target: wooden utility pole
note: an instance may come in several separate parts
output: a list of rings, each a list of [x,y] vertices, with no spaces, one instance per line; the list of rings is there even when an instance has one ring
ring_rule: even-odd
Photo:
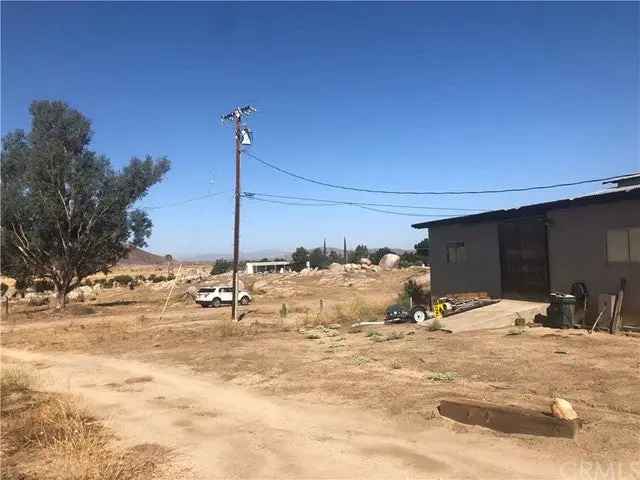
[[[247,116],[255,112],[255,108],[248,106],[235,108],[237,109],[222,117],[222,121],[234,121],[235,153],[235,194],[234,229],[233,263],[232,286],[233,291],[232,296],[232,312],[231,314],[233,321],[237,321],[238,279],[239,251],[240,211],[241,183],[241,145],[250,145],[250,130],[243,127],[242,122],[243,116]]]
[[[241,119],[241,115],[237,115],[235,126],[235,202],[234,225],[233,269],[233,273],[232,280],[233,284],[232,305],[232,317],[233,321],[237,321],[237,292],[238,280],[237,282],[239,259],[239,240],[240,218],[240,203],[241,185],[240,181],[241,167],[240,137]]]
[[[344,237],[343,242],[343,248],[344,262],[345,266],[348,262],[347,255],[347,250],[346,237]]]

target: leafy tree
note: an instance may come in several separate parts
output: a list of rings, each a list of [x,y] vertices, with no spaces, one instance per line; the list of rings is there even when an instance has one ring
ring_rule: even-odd
[[[361,258],[367,258],[369,257],[369,253],[368,249],[366,245],[362,244],[363,245],[357,245],[355,249],[351,254],[352,262],[356,263],[360,261]]]
[[[328,258],[330,263],[340,263],[342,259],[341,258],[335,250],[331,250],[329,253]]]
[[[415,250],[417,255],[427,260],[430,255],[430,241],[428,237],[425,238],[425,239],[421,241],[414,245]]]
[[[310,266],[313,268],[325,268],[330,264],[329,259],[323,252],[322,248],[317,248],[312,250],[309,256]]]
[[[375,264],[377,265],[380,261],[383,256],[389,253],[394,253],[391,249],[387,247],[384,247],[379,249],[370,256],[371,261]]]
[[[60,101],[36,101],[31,104],[32,127],[28,134],[18,129],[2,138],[1,171],[2,232],[1,259],[4,273],[22,280],[34,277],[48,279],[54,283],[57,293],[58,307],[64,307],[67,293],[77,287],[85,277],[101,271],[105,273],[127,254],[131,245],[141,247],[146,245],[145,239],[150,235],[152,224],[146,213],[132,208],[135,203],[146,195],[151,186],[161,181],[171,165],[165,157],[154,161],[149,155],[143,160],[133,157],[121,171],[115,171],[106,157],[89,150],[92,133],[90,121],[79,112]]]
[[[400,257],[400,267],[407,267],[417,265],[423,265],[423,257],[418,256],[415,252],[404,252]]]
[[[299,271],[306,267],[306,263],[309,258],[309,252],[303,247],[298,247],[295,252],[291,255],[292,259],[293,269]]]
[[[210,273],[212,275],[216,275],[228,272],[232,269],[232,262],[229,261],[224,259],[217,259],[214,264]]]

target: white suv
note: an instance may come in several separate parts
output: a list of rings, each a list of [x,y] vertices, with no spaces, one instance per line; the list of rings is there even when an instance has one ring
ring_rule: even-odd
[[[196,303],[204,307],[219,307],[223,304],[230,304],[233,300],[233,287],[205,287],[199,289],[196,298]],[[242,305],[248,305],[252,299],[249,293],[245,291],[238,291],[238,303]]]

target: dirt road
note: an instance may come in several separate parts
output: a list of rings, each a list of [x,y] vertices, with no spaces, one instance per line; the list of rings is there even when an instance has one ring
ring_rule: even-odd
[[[274,399],[195,375],[186,368],[160,368],[134,361],[98,356],[63,354],[44,354],[3,348],[2,354],[5,358],[34,364],[40,371],[45,387],[54,391],[79,393],[126,443],[158,443],[175,450],[177,463],[190,471],[189,477],[202,478],[523,478],[558,478],[560,473],[550,459],[511,443],[508,438],[496,438],[491,442],[477,433],[459,434],[443,428],[423,430],[420,426],[405,427],[358,410]]]

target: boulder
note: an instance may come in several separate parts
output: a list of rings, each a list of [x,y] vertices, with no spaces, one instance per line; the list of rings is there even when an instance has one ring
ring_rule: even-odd
[[[380,267],[386,270],[389,269],[394,269],[399,268],[400,260],[400,256],[396,254],[392,253],[388,253],[383,256],[380,261],[379,264]]]
[[[49,296],[31,292],[30,292],[25,295],[25,299],[28,305],[33,306],[40,306],[44,305],[49,304]]]
[[[341,264],[334,262],[329,265],[328,269],[333,272],[337,272],[342,271],[344,270],[344,266]]]
[[[372,263],[372,261],[368,258],[361,258],[359,261],[360,264],[363,265],[371,265]]]
[[[5,297],[9,299],[13,298],[17,294],[17,290],[13,287],[9,287],[6,291],[3,297]]]
[[[551,405],[551,412],[553,416],[567,420],[574,420],[578,418],[577,414],[569,402],[561,398],[554,398],[554,399]]]
[[[267,280],[261,279],[263,280],[257,280],[252,286],[252,291],[255,293],[266,293],[269,283]]]

